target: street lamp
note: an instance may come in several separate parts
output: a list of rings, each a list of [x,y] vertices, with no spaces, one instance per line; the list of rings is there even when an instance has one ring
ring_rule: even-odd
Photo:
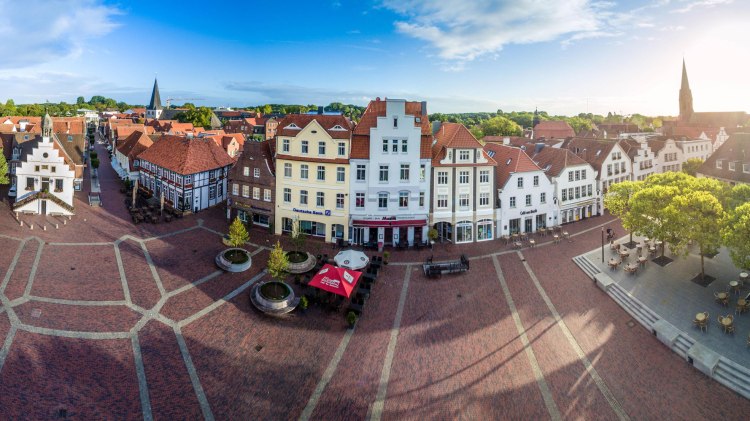
[[[602,226],[601,231],[601,260],[603,264],[604,262],[604,229]]]

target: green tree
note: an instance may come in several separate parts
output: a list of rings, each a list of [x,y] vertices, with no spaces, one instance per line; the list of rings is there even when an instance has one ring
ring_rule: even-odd
[[[194,127],[202,127],[206,129],[211,129],[211,122],[212,110],[207,107],[200,107],[195,109],[188,109],[187,111],[180,113],[176,116],[179,121],[183,123],[187,122],[192,123]]]
[[[481,129],[480,126],[474,126],[468,129],[470,130],[470,131],[475,138],[481,140],[484,136],[484,134]]]
[[[282,248],[280,243],[278,240],[270,254],[267,265],[269,273],[274,279],[283,283],[288,273],[289,260],[286,254]]]
[[[729,250],[733,263],[737,266],[743,269],[750,269],[750,203],[745,203],[733,209],[728,211],[723,224],[721,232],[722,240]]]
[[[704,161],[699,158],[689,158],[682,166],[682,172],[692,176],[696,176],[697,171]]]
[[[247,230],[241,220],[237,216],[233,221],[230,226],[229,233],[229,242],[232,247],[241,247],[249,240],[249,235]]]
[[[14,115],[17,113],[17,109],[13,99],[7,99],[4,108],[5,108],[5,112],[9,115]]]
[[[687,255],[689,243],[697,243],[701,258],[701,278],[705,277],[704,255],[716,253],[721,244],[721,234],[716,225],[725,218],[724,211],[718,199],[712,193],[705,191],[697,190],[675,197],[666,212],[677,216],[676,221],[680,234],[674,238],[670,246],[673,253]]]
[[[485,136],[520,136],[523,132],[522,128],[516,123],[504,117],[498,116],[482,122],[480,126],[482,131]]]
[[[302,248],[303,248],[306,242],[306,234],[301,231],[299,219],[295,218],[292,223],[292,227],[291,238],[293,246],[297,252],[302,252]]]
[[[574,129],[575,133],[579,133],[585,130],[591,130],[593,126],[592,122],[589,120],[576,116],[577,117],[566,118],[565,121],[567,121],[570,126]]]
[[[604,198],[604,206],[609,210],[611,214],[620,218],[622,222],[623,227],[630,232],[630,243],[632,246],[633,240],[633,232],[637,230],[639,219],[631,211],[632,199],[633,195],[643,188],[643,183],[639,181],[624,181],[611,186]]]
[[[9,171],[8,164],[6,159],[4,153],[2,153],[2,149],[0,149],[0,185],[6,185],[10,183],[10,180],[8,175]]]
[[[79,108],[80,107],[86,104],[85,98],[83,96],[79,96],[78,98],[77,96],[76,104]]]
[[[271,114],[273,110],[271,105],[267,104],[263,106],[262,113],[265,114]]]
[[[638,231],[650,238],[662,240],[661,256],[664,256],[665,243],[675,241],[681,230],[680,224],[681,220],[674,213],[674,208],[669,206],[674,198],[679,194],[679,189],[673,186],[657,185],[645,186],[633,195],[630,202],[631,214],[628,218],[633,218],[630,223],[638,227]]]

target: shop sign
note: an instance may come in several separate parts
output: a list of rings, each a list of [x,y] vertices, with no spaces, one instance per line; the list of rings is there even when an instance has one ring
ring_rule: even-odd
[[[534,210],[522,211],[521,210],[520,215],[527,215],[537,213],[537,209],[532,209]]]
[[[304,209],[293,208],[292,211],[295,212],[299,213],[315,215],[322,216],[331,216],[331,212],[330,210],[320,211]]]

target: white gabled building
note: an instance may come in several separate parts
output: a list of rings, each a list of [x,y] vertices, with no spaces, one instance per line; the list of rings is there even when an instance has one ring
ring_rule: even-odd
[[[655,158],[655,173],[662,173],[670,171],[681,171],[682,165],[685,161],[682,149],[678,147],[672,138],[651,138],[647,141],[649,148],[653,151]]]
[[[17,193],[16,201],[13,206],[14,212],[56,215],[74,215],[74,183],[76,179],[77,166],[61,144],[57,135],[53,133],[53,123],[50,115],[45,115],[42,124],[42,137],[37,136],[14,147],[13,156],[19,161],[15,166],[14,180],[16,181]]]
[[[624,139],[620,141],[620,145],[630,159],[632,168],[631,179],[633,181],[645,180],[650,175],[656,172],[658,168],[656,156],[645,140],[641,141],[633,139]]]
[[[583,159],[591,165],[597,173],[596,195],[599,199],[596,211],[596,214],[600,214],[604,208],[602,199],[610,185],[631,179],[632,169],[632,163],[628,156],[618,141],[575,138],[566,143],[565,147]]]
[[[432,149],[432,192],[430,225],[438,231],[438,238],[457,243],[490,240],[494,238],[494,171],[496,163],[483,149],[481,144],[464,125],[453,123],[442,123],[434,136],[435,140]]]
[[[553,220],[556,225],[570,223],[596,215],[598,199],[596,184],[596,172],[591,165],[567,149],[545,147],[531,158],[538,165],[550,180],[554,187],[554,201],[556,208]]]
[[[683,158],[682,164],[683,163],[690,159],[699,159],[705,162],[713,152],[713,141],[703,132],[699,138],[684,138],[675,139],[675,145],[682,150]]]
[[[554,189],[552,184],[545,174],[522,149],[488,142],[484,147],[487,155],[496,161],[495,176],[496,199],[495,204],[496,237],[517,233],[532,233],[541,228],[551,227],[557,225],[554,220],[555,209],[554,198]]]
[[[398,244],[404,240],[410,244],[427,241],[429,210],[432,134],[425,103],[407,101],[399,99],[388,99],[382,100],[378,99],[370,102],[353,134],[350,167],[353,174],[350,190],[351,241],[356,244],[368,242],[375,243],[379,246]]]
[[[235,161],[210,138],[189,138],[167,135],[138,155],[139,181],[139,188],[149,194],[158,197],[164,196],[167,204],[182,212],[196,212],[221,203],[228,197],[227,188],[228,173]]]

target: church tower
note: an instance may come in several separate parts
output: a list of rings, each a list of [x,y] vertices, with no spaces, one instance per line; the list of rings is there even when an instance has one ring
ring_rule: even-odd
[[[49,114],[46,112],[42,122],[42,130],[43,142],[50,143],[52,142],[53,122]]]
[[[679,94],[679,109],[680,111],[679,118],[682,122],[687,123],[691,120],[693,112],[693,100],[691,91],[689,85],[684,58],[683,60],[681,88]]]
[[[156,78],[155,80],[151,97],[150,102],[146,110],[146,119],[159,119],[162,113],[163,109],[161,103],[159,90]]]

